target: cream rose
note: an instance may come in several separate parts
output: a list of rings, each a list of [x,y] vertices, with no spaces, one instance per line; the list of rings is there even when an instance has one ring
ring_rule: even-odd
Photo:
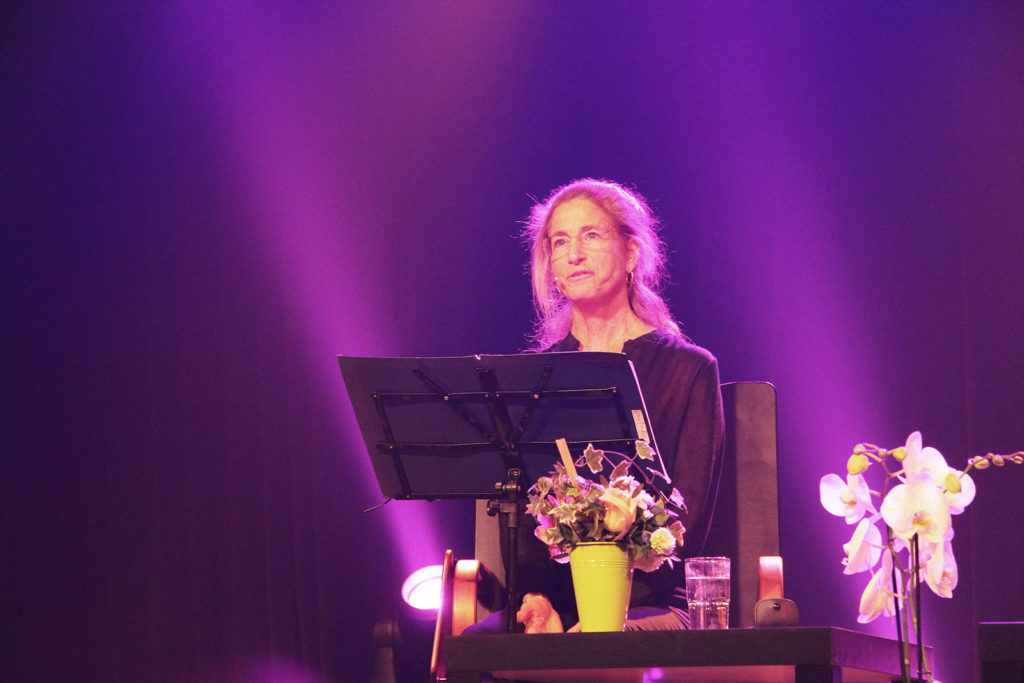
[[[632,525],[636,519],[637,500],[627,491],[615,488],[608,488],[601,495],[599,500],[604,504],[604,525],[608,531],[617,535],[615,540],[621,539]]]

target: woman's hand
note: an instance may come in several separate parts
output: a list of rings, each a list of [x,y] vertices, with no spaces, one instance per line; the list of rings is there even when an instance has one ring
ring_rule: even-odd
[[[526,634],[537,633],[562,633],[564,629],[559,616],[546,596],[540,594],[528,593],[524,597],[522,606],[517,614],[517,621],[524,623]]]

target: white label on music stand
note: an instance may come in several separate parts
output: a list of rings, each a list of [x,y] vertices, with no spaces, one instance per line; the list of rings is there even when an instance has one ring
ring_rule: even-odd
[[[646,424],[644,420],[643,413],[641,410],[631,410],[638,438],[638,439],[649,443],[650,440]]]

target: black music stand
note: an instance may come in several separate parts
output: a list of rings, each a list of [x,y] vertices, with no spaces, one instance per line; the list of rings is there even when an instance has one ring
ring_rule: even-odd
[[[560,460],[555,441],[564,437],[575,455],[589,442],[600,448],[632,454],[636,438],[646,440],[658,451],[633,367],[623,353],[563,352],[557,353],[428,358],[368,358],[339,356],[339,362],[358,423],[383,496],[390,499],[489,499],[488,512],[501,513],[509,551],[505,558],[508,601],[506,625],[511,633],[515,623],[515,565],[519,503],[526,490]],[[656,466],[664,472],[660,456]]]

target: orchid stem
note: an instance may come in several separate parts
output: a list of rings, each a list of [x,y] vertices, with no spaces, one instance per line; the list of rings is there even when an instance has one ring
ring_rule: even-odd
[[[905,600],[900,597],[902,591],[902,587],[898,585],[897,574],[898,570],[902,576],[902,571],[898,569],[895,562],[894,563],[892,574],[893,595],[897,601],[897,605],[895,611],[895,617],[898,647],[898,652],[900,661],[901,677],[903,683],[910,683],[910,675],[909,660],[907,642],[903,636],[903,629],[901,623],[901,612],[903,612],[906,606]],[[887,534],[890,548],[891,548],[893,534],[891,529],[887,529]],[[905,614],[903,621],[906,622]],[[909,634],[909,624],[906,624],[908,627]]]

